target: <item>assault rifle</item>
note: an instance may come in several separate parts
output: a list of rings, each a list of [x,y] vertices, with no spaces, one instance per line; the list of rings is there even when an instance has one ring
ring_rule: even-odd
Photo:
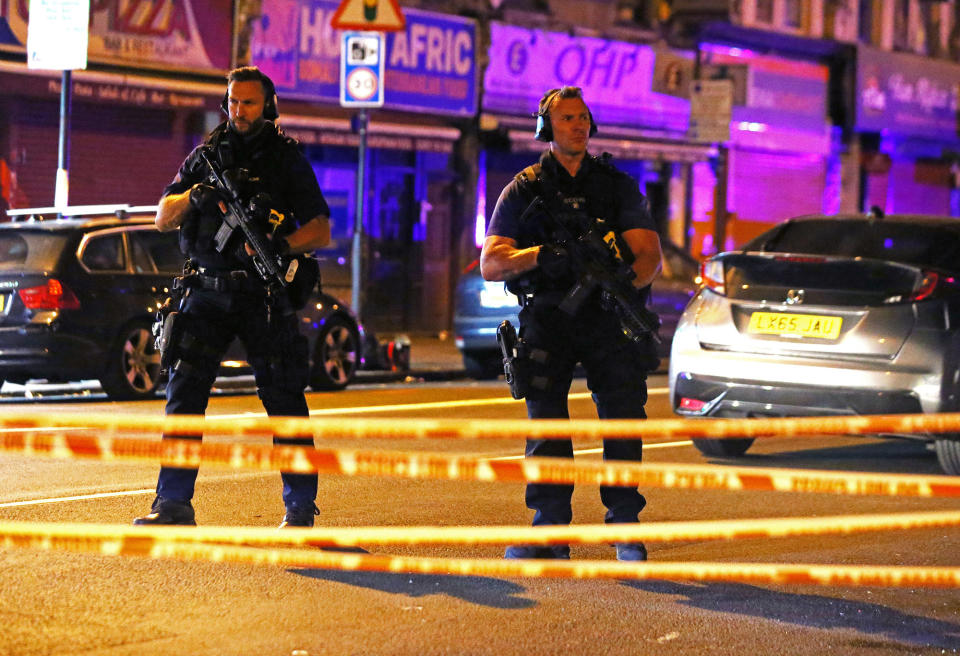
[[[602,301],[617,313],[624,334],[633,341],[640,342],[649,334],[658,344],[662,341],[658,334],[659,317],[647,307],[632,282],[636,274],[626,261],[616,256],[600,231],[597,221],[580,212],[567,211],[555,212],[541,196],[537,196],[522,214],[521,223],[531,214],[538,213],[546,218],[548,229],[568,252],[574,272],[579,276],[559,305],[559,309],[571,316],[575,314],[590,295],[599,288],[602,292]]]
[[[300,258],[285,258],[276,252],[273,246],[260,231],[244,206],[234,181],[230,179],[211,161],[206,152],[201,149],[200,154],[211,172],[210,179],[224,200],[227,210],[223,221],[214,238],[217,250],[222,251],[235,230],[239,228],[254,251],[253,262],[257,272],[264,281],[270,284],[275,282],[285,288],[293,282],[300,264]]]

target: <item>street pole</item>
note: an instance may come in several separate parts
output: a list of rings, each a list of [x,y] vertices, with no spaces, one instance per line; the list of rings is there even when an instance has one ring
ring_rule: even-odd
[[[356,208],[352,244],[351,271],[352,275],[351,300],[352,308],[358,320],[361,321],[362,313],[363,267],[363,235],[364,199],[366,190],[365,175],[368,116],[365,108],[360,108],[356,117],[356,130],[359,136],[358,153],[358,164],[356,182]]]
[[[62,70],[58,156],[58,167],[56,177],[54,206],[58,208],[68,207],[69,177],[68,173],[70,156],[70,137],[69,133],[72,99],[72,70]]]

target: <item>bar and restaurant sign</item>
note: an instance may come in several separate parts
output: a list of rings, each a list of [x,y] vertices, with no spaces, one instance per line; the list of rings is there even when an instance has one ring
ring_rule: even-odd
[[[856,127],[858,131],[890,131],[898,134],[939,140],[948,139],[955,142],[958,137],[958,103],[960,99],[960,64],[934,60],[904,53],[889,52],[861,45],[857,50]]]
[[[90,0],[88,59],[93,62],[125,66],[207,73],[225,73],[230,67],[232,40],[233,0],[142,0],[138,2],[120,2],[116,0]],[[0,0],[0,50],[26,53],[28,36],[29,0]]]
[[[474,116],[477,107],[476,22],[461,17],[405,8],[406,28],[386,35],[383,108],[457,116]],[[261,0],[262,19],[255,24],[251,38],[251,62],[270,76],[281,96],[339,104],[341,31],[333,28],[330,22],[339,5],[338,0]]]

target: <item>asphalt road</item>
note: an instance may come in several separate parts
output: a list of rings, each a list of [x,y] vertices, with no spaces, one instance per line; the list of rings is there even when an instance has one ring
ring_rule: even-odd
[[[0,551],[0,655],[69,654],[236,654],[240,655],[403,654],[785,654],[939,654],[960,652],[960,593],[956,590],[794,586],[752,584],[434,576],[170,561],[11,549]],[[530,519],[521,484],[337,477],[320,479],[318,524],[327,526],[414,525],[527,525]],[[157,469],[155,465],[49,460],[0,454],[0,519],[126,524],[149,508]],[[842,536],[648,543],[651,560],[957,566],[959,529],[932,529]],[[774,493],[648,489],[643,521],[818,516],[958,508],[956,500]],[[311,409],[316,416],[369,417],[525,417],[522,404],[509,400],[503,383],[459,383],[356,386],[340,393],[308,395]],[[934,455],[914,442],[833,436],[758,441],[736,465],[902,473],[940,474]],[[199,523],[208,526],[275,526],[283,515],[278,474],[202,469],[195,504]],[[162,402],[112,403],[94,396],[3,405],[3,412],[110,412],[154,416],[162,413]],[[515,438],[489,441],[338,442],[349,447],[459,451],[501,457],[521,455],[522,443]],[[643,451],[646,462],[702,463],[706,460],[685,440],[650,440]],[[416,546],[376,550],[386,554],[499,558],[503,547]],[[260,413],[259,401],[252,393],[218,394],[210,404],[211,415]],[[581,485],[574,494],[575,523],[602,523],[603,510],[595,487]],[[663,376],[651,378],[650,417],[668,417]],[[574,418],[595,416],[580,379],[570,408]],[[573,546],[573,559],[615,559],[612,547]],[[575,448],[588,451],[600,445],[578,442]]]

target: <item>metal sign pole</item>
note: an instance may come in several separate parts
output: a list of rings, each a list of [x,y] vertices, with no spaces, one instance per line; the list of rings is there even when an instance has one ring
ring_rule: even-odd
[[[352,277],[352,308],[359,321],[362,321],[363,259],[363,233],[364,201],[366,190],[365,175],[368,117],[366,108],[360,108],[356,117],[357,131],[359,136],[358,153],[358,163],[356,183],[356,209],[352,245],[351,269]]]
[[[70,121],[72,105],[72,70],[62,70],[59,135],[58,154],[58,166],[56,178],[54,205],[59,208],[68,206],[70,145]]]

